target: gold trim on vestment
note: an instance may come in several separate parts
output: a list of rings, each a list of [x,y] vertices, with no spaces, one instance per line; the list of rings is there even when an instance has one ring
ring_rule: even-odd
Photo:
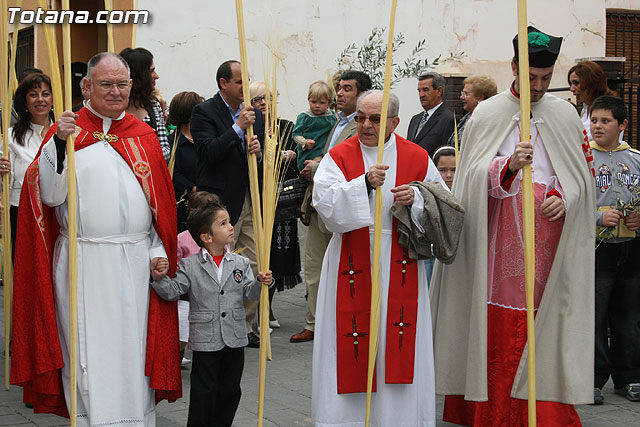
[[[92,134],[94,138],[95,138],[100,141],[104,140],[110,143],[116,142],[119,138],[114,134],[104,134],[103,132],[95,131]]]

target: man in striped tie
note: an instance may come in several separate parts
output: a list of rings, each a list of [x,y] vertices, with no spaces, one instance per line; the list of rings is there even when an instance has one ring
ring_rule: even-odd
[[[443,95],[445,83],[443,76],[435,72],[429,72],[420,76],[418,80],[418,91],[421,105],[424,111],[413,116],[408,127],[407,139],[419,145],[428,151],[431,156],[439,146],[445,145],[453,132],[454,126],[454,114],[443,105]]]

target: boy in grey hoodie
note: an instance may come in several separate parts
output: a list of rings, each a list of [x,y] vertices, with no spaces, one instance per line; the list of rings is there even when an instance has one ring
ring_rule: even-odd
[[[639,212],[623,212],[615,209],[618,199],[626,203],[633,197],[632,187],[640,185],[640,152],[631,148],[628,144],[619,141],[619,135],[628,125],[626,105],[619,97],[603,96],[596,99],[591,109],[591,133],[594,140],[591,144],[596,172],[596,187],[598,236],[603,239],[596,250],[595,273],[595,320],[595,377],[594,404],[601,404],[604,400],[600,390],[611,376],[614,383],[614,391],[632,401],[640,401],[640,264],[637,257],[640,252],[640,239],[637,231],[640,227]],[[613,232],[603,231],[603,227],[613,227]]]

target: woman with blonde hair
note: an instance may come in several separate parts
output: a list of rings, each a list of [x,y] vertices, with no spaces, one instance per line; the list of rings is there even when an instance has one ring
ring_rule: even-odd
[[[497,94],[497,85],[494,79],[487,75],[476,74],[468,77],[463,81],[463,89],[460,96],[464,110],[468,112],[461,118],[457,125],[458,145],[462,139],[462,135],[467,121],[471,116],[479,102],[483,101]],[[449,139],[448,144],[454,145],[455,132]]]

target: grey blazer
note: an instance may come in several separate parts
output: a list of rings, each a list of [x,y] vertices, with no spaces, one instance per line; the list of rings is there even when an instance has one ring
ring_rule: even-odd
[[[161,298],[172,301],[179,299],[180,295],[188,294],[190,303],[189,320],[189,344],[194,351],[212,352],[220,350],[226,346],[234,348],[246,346],[248,342],[247,336],[246,315],[243,305],[243,296],[250,300],[258,300],[262,285],[253,275],[248,258],[229,252],[224,257],[222,280],[218,283],[217,274],[211,261],[203,258],[202,253],[199,252],[181,260],[175,278],[164,277],[161,281],[153,281],[152,285]]]

